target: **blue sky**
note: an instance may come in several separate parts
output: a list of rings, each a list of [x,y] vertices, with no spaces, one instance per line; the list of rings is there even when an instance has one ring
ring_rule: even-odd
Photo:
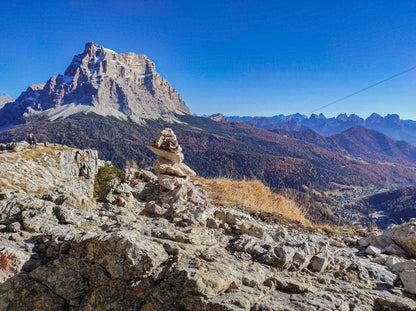
[[[92,41],[120,53],[131,52],[148,55],[155,63],[157,69],[181,95],[194,114],[212,114],[218,112],[228,115],[269,115],[297,113],[309,114],[318,108],[376,82],[416,65],[416,0],[310,1],[265,1],[257,0],[187,1],[183,0],[87,1],[15,1],[3,4],[0,13],[0,94],[6,93],[15,98],[31,84],[46,82],[51,76],[63,73],[74,55],[83,52],[85,42]],[[332,116],[342,113],[355,113],[365,118],[373,112],[381,114],[396,113],[403,118],[416,120],[416,70],[415,70],[348,99],[314,112]]]

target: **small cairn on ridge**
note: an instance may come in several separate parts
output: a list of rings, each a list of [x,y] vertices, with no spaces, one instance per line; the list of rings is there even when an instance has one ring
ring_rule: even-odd
[[[153,167],[158,174],[158,180],[163,189],[173,190],[187,181],[191,176],[195,176],[197,174],[183,162],[184,158],[182,150],[172,129],[166,128],[161,131],[159,139],[156,141],[151,141],[147,147],[159,157],[155,162]]]

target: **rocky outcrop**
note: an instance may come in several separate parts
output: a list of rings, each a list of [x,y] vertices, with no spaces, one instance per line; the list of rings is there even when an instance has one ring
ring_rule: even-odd
[[[11,143],[4,144],[0,144],[0,152],[5,152],[16,151],[17,147],[17,144],[15,142],[11,142]]]
[[[185,182],[189,180],[189,177],[196,176],[196,173],[183,162],[184,158],[181,148],[173,131],[169,128],[166,128],[161,131],[159,139],[156,141],[151,141],[148,148],[155,153],[158,157],[154,164],[154,168],[158,175],[158,181],[163,188],[169,190],[173,190],[184,184]]]
[[[104,116],[108,115],[123,119],[129,118],[138,123],[144,123],[146,119],[162,119],[170,122],[175,120],[175,114],[190,114],[189,109],[176,90],[172,88],[168,82],[157,73],[153,62],[144,55],[138,55],[134,53],[119,54],[102,46],[90,42],[85,45],[84,52],[75,56],[63,75],[53,76],[44,85],[32,86],[17,99],[15,103],[10,103],[0,110],[0,126],[10,124],[17,124],[33,118],[46,117],[52,120],[76,113],[90,111]]]
[[[50,191],[55,191],[58,187],[60,192],[80,193],[91,198],[93,191],[94,179],[99,167],[103,165],[103,161],[98,159],[98,154],[96,150],[82,150],[65,147],[57,145],[50,145],[38,144],[37,149],[29,149],[27,142],[5,144],[6,151],[0,152],[0,183],[2,186],[2,191],[24,191],[28,193],[42,193]],[[0,150],[2,149],[2,145],[0,145]]]
[[[0,96],[0,109],[7,103],[15,101],[7,94],[2,94],[4,95]]]
[[[40,96],[40,92],[43,90],[44,84],[35,84],[28,87],[26,91],[22,92],[16,101],[9,102],[4,104],[4,106],[0,110],[0,128],[4,127],[5,128],[18,124],[26,122],[25,117],[28,117],[27,111],[34,111],[39,110],[39,106],[36,103],[37,98]]]
[[[384,231],[380,234],[372,233],[359,241],[359,245],[366,247],[366,253],[372,255],[376,256],[375,260],[388,266],[395,273],[399,276],[404,287],[409,293],[416,294],[416,218],[412,218],[410,221],[401,225],[391,225]]]
[[[215,113],[217,114],[214,114],[208,117],[210,119],[217,122],[223,123],[228,122],[224,115],[220,113]]]

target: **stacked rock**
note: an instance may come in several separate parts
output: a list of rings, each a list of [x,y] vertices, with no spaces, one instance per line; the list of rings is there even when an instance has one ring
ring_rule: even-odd
[[[172,129],[166,128],[161,131],[159,139],[156,141],[151,141],[147,147],[159,157],[155,162],[153,167],[158,174],[158,181],[162,187],[169,190],[173,190],[187,181],[191,176],[195,176],[197,174],[183,162],[184,158],[182,150]]]

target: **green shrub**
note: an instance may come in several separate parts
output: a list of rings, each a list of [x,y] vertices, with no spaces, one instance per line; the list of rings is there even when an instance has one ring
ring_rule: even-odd
[[[94,188],[94,195],[95,197],[99,196],[104,189],[109,185],[112,180],[117,178],[121,180],[124,178],[124,172],[115,167],[113,164],[105,163],[104,166],[103,166],[99,168],[96,177],[95,175]]]

